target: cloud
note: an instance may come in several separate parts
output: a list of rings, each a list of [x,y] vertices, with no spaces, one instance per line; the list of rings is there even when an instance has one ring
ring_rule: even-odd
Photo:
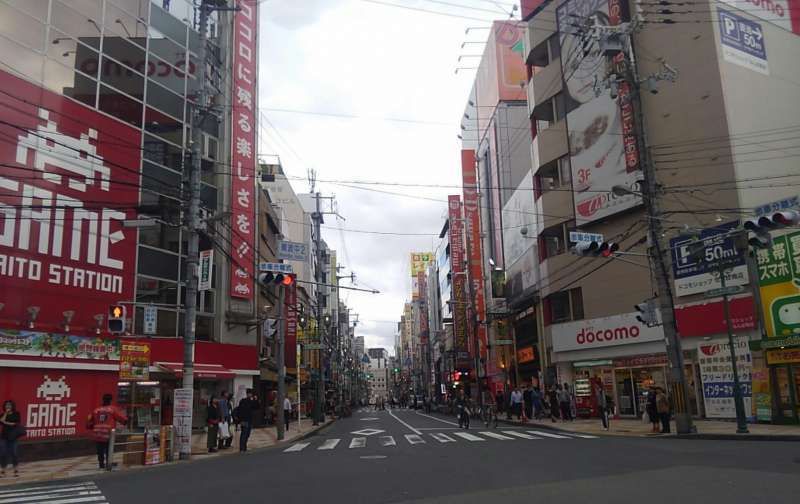
[[[288,29],[294,29],[314,24],[324,15],[326,11],[335,8],[342,3],[340,0],[270,0],[261,4],[262,12],[267,12],[267,18],[271,24]]]

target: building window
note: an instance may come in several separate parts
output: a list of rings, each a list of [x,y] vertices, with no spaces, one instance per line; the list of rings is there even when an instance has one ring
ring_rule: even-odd
[[[583,308],[581,288],[577,287],[566,291],[555,292],[548,296],[549,311],[550,323],[560,323],[575,320],[579,320],[583,318]]]
[[[559,224],[546,229],[540,235],[543,243],[545,254],[545,258],[553,257],[566,252],[566,243],[564,233],[564,224]]]
[[[543,193],[564,187],[569,186],[571,179],[569,156],[563,156],[544,165],[539,169],[536,175],[539,191]]]

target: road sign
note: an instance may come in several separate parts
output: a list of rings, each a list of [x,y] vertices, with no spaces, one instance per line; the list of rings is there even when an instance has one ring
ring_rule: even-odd
[[[513,340],[509,339],[496,339],[495,341],[495,345],[511,345],[513,344]]]
[[[589,233],[574,231],[570,231],[569,236],[570,242],[578,243],[585,242],[593,242],[602,243],[604,240],[602,234],[596,233]]]
[[[758,217],[780,211],[800,208],[800,196],[793,196],[754,208],[754,215]]]
[[[121,347],[119,369],[119,376],[120,380],[140,380],[145,381],[149,379],[150,353],[150,347],[149,343],[134,343],[122,342]]]
[[[199,265],[198,290],[201,291],[210,290],[211,286],[213,269],[213,249],[205,250],[199,252]]]
[[[728,286],[724,288],[717,288],[709,290],[704,293],[704,298],[710,298],[719,297],[725,295],[731,295],[738,294],[744,291],[744,287],[739,285],[735,286]]]
[[[143,333],[146,335],[155,335],[157,332],[157,308],[151,305],[147,305],[144,307],[143,320]]]
[[[306,262],[307,258],[307,245],[303,243],[293,242],[285,240],[278,240],[278,259]]]
[[[310,350],[321,350],[325,347],[320,343],[308,343],[305,345],[305,349]]]
[[[270,272],[289,273],[293,273],[293,268],[291,264],[281,263],[271,263],[263,262],[259,264],[259,272]]]

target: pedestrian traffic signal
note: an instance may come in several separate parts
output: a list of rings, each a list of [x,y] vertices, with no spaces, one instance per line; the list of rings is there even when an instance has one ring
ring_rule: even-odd
[[[126,309],[124,305],[110,305],[107,324],[108,331],[112,334],[124,334],[126,327]]]
[[[655,300],[650,299],[635,305],[635,310],[639,313],[636,317],[637,321],[651,327],[658,325],[656,306]]]
[[[590,242],[578,242],[572,249],[573,253],[580,256],[591,257],[610,257],[619,250],[619,244],[612,242],[602,242],[592,241]]]
[[[771,231],[791,226],[797,226],[800,222],[800,212],[793,210],[786,210],[746,220],[742,226],[753,234],[748,239],[748,244],[755,248],[771,248],[772,244],[772,240]]]

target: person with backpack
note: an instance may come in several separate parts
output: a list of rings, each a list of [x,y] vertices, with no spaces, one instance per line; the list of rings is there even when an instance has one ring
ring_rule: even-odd
[[[25,430],[21,423],[21,418],[19,413],[13,400],[5,400],[3,407],[3,411],[0,417],[0,477],[4,477],[6,473],[6,469],[9,458],[12,464],[14,477],[18,477],[18,442],[19,438],[25,435]]]
[[[109,442],[112,430],[116,428],[117,424],[127,424],[128,419],[123,410],[112,404],[113,398],[112,394],[107,393],[102,396],[102,405],[94,409],[87,419],[87,428],[91,430],[94,441],[95,439],[99,469],[105,469],[112,461],[108,459],[108,454]]]
[[[246,389],[246,397],[241,400],[235,411],[235,417],[240,426],[241,430],[239,446],[239,451],[243,452],[247,451],[247,443],[249,439],[257,411],[261,408],[258,400],[252,389]]]

